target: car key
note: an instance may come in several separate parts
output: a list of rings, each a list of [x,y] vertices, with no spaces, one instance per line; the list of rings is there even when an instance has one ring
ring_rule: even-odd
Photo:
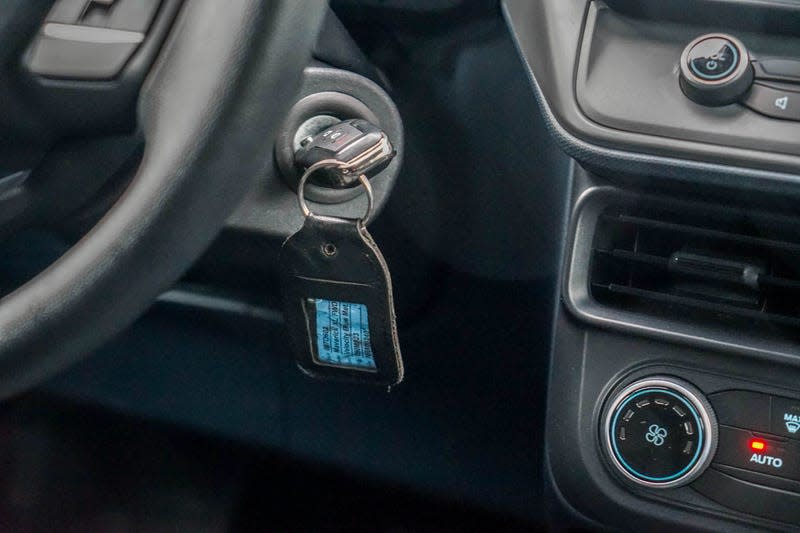
[[[295,153],[295,160],[298,166],[305,170],[322,161],[334,161],[340,164],[327,166],[312,176],[313,183],[320,186],[338,189],[349,188],[358,185],[360,175],[372,177],[384,169],[394,157],[395,151],[387,135],[378,127],[363,119],[350,119],[338,123],[315,135],[308,137],[302,141],[301,148]]]
[[[339,172],[348,164],[334,159],[323,159],[310,166],[302,176],[298,190],[299,203],[305,218],[302,228],[286,240],[281,248],[280,261],[281,280],[286,322],[298,366],[310,377],[334,379],[391,387],[403,380],[403,366],[396,325],[391,278],[387,265],[377,245],[366,228],[373,206],[373,193],[369,180],[364,173],[356,178],[365,189],[367,198],[367,214],[356,220],[313,214],[304,199],[304,187],[313,174],[327,170]],[[352,159],[361,160],[363,154],[354,154]]]

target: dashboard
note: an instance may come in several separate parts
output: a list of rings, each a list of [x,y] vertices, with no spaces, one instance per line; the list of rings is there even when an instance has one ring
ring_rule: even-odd
[[[571,207],[549,379],[545,461],[550,473],[549,491],[559,511],[584,525],[626,528],[688,527],[711,530],[790,529],[800,523],[800,338],[797,334],[800,288],[800,220],[797,209],[800,174],[800,3],[785,1],[659,1],[505,0],[503,9],[542,113],[561,147],[577,162],[571,175]]]

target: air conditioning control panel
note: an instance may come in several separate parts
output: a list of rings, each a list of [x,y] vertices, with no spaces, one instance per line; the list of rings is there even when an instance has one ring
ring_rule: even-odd
[[[787,485],[782,480],[792,480],[800,483],[800,400],[743,390],[730,390],[716,393],[710,396],[711,403],[717,407],[721,425],[719,450],[714,460],[715,464],[766,475],[761,480],[766,485],[781,488]]]
[[[764,518],[792,523],[800,523],[800,400],[763,391],[732,388],[706,394],[687,380],[671,375],[652,375],[619,385],[606,399],[599,423],[602,455],[608,468],[620,482],[630,488],[670,498],[671,492],[685,486],[726,508]],[[689,372],[696,380],[703,373]]]

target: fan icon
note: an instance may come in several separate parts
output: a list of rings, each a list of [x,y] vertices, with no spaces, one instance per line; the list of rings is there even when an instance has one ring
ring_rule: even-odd
[[[646,440],[656,446],[660,446],[663,445],[668,434],[668,431],[655,423],[648,428],[648,432],[645,436]]]

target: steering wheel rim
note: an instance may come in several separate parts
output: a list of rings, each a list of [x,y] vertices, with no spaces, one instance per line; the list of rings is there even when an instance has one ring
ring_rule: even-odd
[[[192,0],[185,2],[156,63],[146,81],[139,98],[138,115],[146,146],[140,167],[125,192],[98,224],[63,256],[42,273],[0,301],[0,400],[37,384],[80,359],[135,320],[165,288],[174,283],[211,242],[250,184],[269,162],[275,133],[300,84],[302,70],[306,65],[327,5],[323,0]]]

